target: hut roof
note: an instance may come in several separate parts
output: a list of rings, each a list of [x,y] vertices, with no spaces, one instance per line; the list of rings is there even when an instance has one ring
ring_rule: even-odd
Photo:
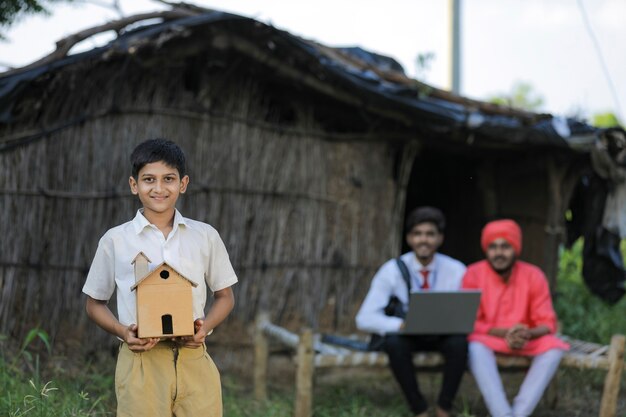
[[[210,223],[222,231],[235,270],[246,276],[236,288],[238,314],[248,321],[258,309],[270,308],[280,323],[305,321],[329,328],[353,326],[352,318],[372,276],[383,261],[397,255],[403,240],[402,225],[405,211],[420,204],[442,207],[449,220],[447,253],[468,262],[478,259],[480,247],[470,244],[486,219],[502,216],[519,219],[531,244],[526,246],[525,259],[549,267],[548,276],[555,277],[555,262],[564,228],[562,215],[581,171],[589,162],[584,148],[574,148],[574,142],[588,143],[596,131],[582,122],[508,108],[460,97],[408,78],[395,60],[357,48],[330,48],[242,16],[177,6],[171,10],[129,17],[81,32],[57,42],[57,51],[28,66],[0,75],[0,166],[8,175],[0,175],[0,236],[0,265],[6,272],[0,300],[0,332],[19,335],[42,315],[38,299],[67,301],[44,303],[54,333],[84,308],[82,298],[70,296],[84,280],[98,236],[136,210],[138,201],[127,192],[128,156],[139,138],[173,136],[187,153],[194,181],[180,207],[189,217]],[[76,42],[108,29],[120,34],[107,45],[74,55],[66,55]]]
[[[312,90],[329,98],[361,109],[366,113],[395,122],[404,129],[426,131],[440,141],[475,142],[487,146],[509,147],[526,146],[570,148],[579,151],[587,151],[596,133],[594,128],[578,120],[524,111],[466,98],[430,86],[407,76],[400,65],[391,58],[369,52],[360,48],[333,48],[297,36],[249,18],[218,11],[178,6],[169,11],[145,14],[123,19],[81,32],[57,42],[57,51],[46,57],[24,68],[12,70],[0,75],[0,124],[10,124],[15,120],[14,103],[34,81],[83,62],[106,61],[116,57],[157,50],[177,40],[193,37],[220,50],[231,50],[245,55],[261,66],[268,67],[287,83]],[[96,33],[112,29],[120,33],[118,37],[104,46],[72,55],[66,55],[75,43]],[[30,137],[0,139],[0,151],[32,141]],[[144,20],[146,24],[133,28],[133,23]]]

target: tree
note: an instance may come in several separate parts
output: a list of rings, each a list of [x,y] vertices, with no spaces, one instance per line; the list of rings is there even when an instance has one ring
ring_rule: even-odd
[[[107,2],[103,0],[0,0],[0,41],[6,38],[3,30],[8,28],[22,18],[28,15],[39,14],[50,15],[48,7],[59,3],[90,3],[94,5],[110,9],[115,11],[122,17],[124,16],[120,4],[120,0],[110,0]]]
[[[517,81],[513,86],[510,93],[505,93],[494,96],[488,99],[492,103],[530,111],[538,111],[544,105],[544,98],[533,90],[532,85],[526,82]]]
[[[421,80],[425,79],[427,74],[431,68],[431,64],[435,58],[435,54],[432,52],[426,52],[424,53],[419,53],[415,61],[416,67],[416,78]]]
[[[24,16],[32,14],[49,14],[48,5],[49,3],[70,2],[74,0],[2,0],[0,3],[0,29],[5,29],[7,28]],[[4,37],[1,31],[0,36]]]
[[[593,126],[599,127],[601,128],[620,127],[621,124],[618,118],[614,113],[610,112],[603,113],[597,113],[592,116],[592,122]]]

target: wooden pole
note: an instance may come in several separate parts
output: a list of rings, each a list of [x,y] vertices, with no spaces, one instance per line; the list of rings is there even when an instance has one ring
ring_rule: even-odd
[[[622,373],[624,366],[624,353],[626,342],[626,337],[623,335],[614,335],[611,340],[609,355],[609,368],[605,380],[600,410],[600,417],[615,417]]]
[[[395,191],[395,199],[393,209],[393,213],[392,222],[394,227],[391,234],[389,232],[389,241],[388,253],[396,253],[401,249],[400,244],[403,234],[405,218],[407,190],[411,172],[416,156],[419,154],[421,147],[420,143],[416,141],[410,141],[403,147],[398,176],[397,187]]]
[[[559,163],[554,156],[547,158],[546,162],[547,172],[547,206],[545,230],[544,251],[544,258],[542,268],[548,279],[552,293],[556,292],[556,278],[558,270],[558,260],[559,246],[564,240],[564,222],[565,204],[568,204],[563,199],[563,184],[567,168],[567,164]]]
[[[312,417],[312,398],[313,394],[312,390],[313,386],[314,360],[313,335],[312,330],[307,328],[301,333],[297,351],[296,390],[294,409],[294,417]]]
[[[269,354],[269,346],[268,339],[264,332],[263,325],[269,322],[269,314],[266,312],[262,312],[257,315],[255,327],[254,344],[254,367],[253,372],[254,394],[254,399],[263,401],[267,399],[267,374]]]

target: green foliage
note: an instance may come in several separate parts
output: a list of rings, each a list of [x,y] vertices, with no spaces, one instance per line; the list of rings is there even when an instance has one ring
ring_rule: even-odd
[[[287,394],[283,392],[276,394],[272,393],[271,400],[260,402],[252,399],[249,393],[246,392],[241,385],[237,383],[231,378],[222,379],[224,416],[241,417],[269,416],[282,417],[290,417],[292,414],[292,405],[293,401]]]
[[[461,409],[456,416],[461,417],[477,417],[477,416],[466,403],[463,403]]]
[[[21,348],[16,358],[23,356],[28,362],[32,361],[32,356],[27,349],[33,342],[37,339],[41,340],[45,346],[49,355],[51,352],[51,346],[49,341],[49,337],[46,331],[38,327],[35,327],[28,332],[24,340]]]
[[[531,111],[539,111],[544,103],[544,98],[533,90],[532,85],[526,82],[517,81],[513,86],[509,93],[503,93],[489,98],[488,101],[495,104]]]
[[[77,370],[66,370],[59,366],[51,369],[52,364],[39,368],[37,351],[51,352],[50,340],[44,329],[34,328],[26,336],[14,354],[3,351],[8,339],[0,334],[0,416],[17,417],[102,417],[115,415],[114,380],[114,365],[112,357],[97,365],[77,363],[80,359],[71,359]],[[576,338],[607,344],[614,333],[626,333],[626,298],[614,306],[607,305],[589,293],[582,280],[582,241],[578,241],[571,250],[562,250],[558,282],[558,294],[555,298],[555,304],[562,326],[562,332]],[[386,372],[366,376],[347,370],[342,372],[340,380],[320,381],[324,374],[320,373],[314,392],[314,415],[320,417],[385,417],[393,415],[407,415],[406,405],[390,373]],[[242,379],[226,376],[222,378],[224,415],[230,417],[291,417],[293,413],[294,386],[290,384],[270,387],[270,400],[259,402],[252,398],[250,387]],[[550,410],[543,404],[536,414],[545,417],[568,415],[575,409],[579,416],[597,414],[605,371],[582,371],[575,369],[561,369],[559,380],[560,400],[556,410]],[[457,402],[459,417],[476,417],[485,413],[483,402],[471,378],[466,375]],[[440,374],[420,374],[420,384],[429,398],[434,399],[439,388]],[[516,379],[514,384],[507,383],[513,395],[519,385]],[[523,374],[503,375],[503,378],[521,378]]]
[[[430,73],[432,63],[435,58],[435,54],[432,52],[428,52],[424,53],[419,53],[415,61],[416,67],[416,79],[425,79],[429,71]]]
[[[618,127],[622,126],[618,118],[614,113],[610,112],[606,112],[604,113],[600,113],[592,115],[592,125],[596,127],[603,128]]]
[[[27,379],[24,373],[10,372],[6,366],[0,363],[0,415],[12,417],[54,417],[58,416],[65,417],[81,417],[112,416],[112,403],[106,404],[106,399],[110,398],[110,394],[103,392],[94,399],[91,398],[87,376],[83,376],[75,382],[69,379],[58,382],[50,381],[38,384],[32,379]],[[106,389],[113,390],[112,383]]]
[[[361,377],[355,378],[346,378],[339,386],[336,381],[331,384],[319,384],[315,389],[313,406],[315,417],[387,417],[391,415],[406,415],[406,405],[389,374],[377,379],[376,385]],[[271,387],[269,400],[262,402],[253,400],[250,395],[239,383],[228,378],[223,381],[224,400],[224,415],[231,417],[289,417],[293,415],[293,397],[294,393],[292,389]],[[392,389],[380,388],[386,385]]]
[[[8,338],[0,336],[0,415],[11,417],[71,417],[92,417],[114,415],[107,410],[112,410],[111,397],[113,390],[113,377],[103,377],[87,364],[83,372],[77,375],[66,376],[61,368],[50,372],[41,372],[39,354],[33,351],[35,342],[40,340],[49,355],[52,351],[48,334],[42,329],[37,327],[28,332],[17,353],[6,352],[3,342]],[[46,373],[52,373],[61,377],[57,380],[46,380]],[[90,392],[97,393],[93,400]],[[12,359],[7,362],[7,356]]]
[[[585,286],[582,277],[582,250],[583,242],[579,239],[570,250],[563,250],[560,259],[560,265],[557,286],[557,294],[555,298],[555,308],[562,326],[562,332],[574,338],[605,344],[609,343],[612,335],[617,333],[626,334],[626,297],[615,305],[610,306],[597,297],[592,295]]]
[[[70,2],[74,0],[0,0],[0,28],[6,28],[10,26],[21,18],[27,15],[38,14],[49,14],[48,3]],[[2,32],[0,32],[0,39],[3,38]]]
[[[380,395],[373,391],[378,389],[376,387],[358,386],[350,383],[351,379],[348,377],[347,382],[339,386],[328,387],[323,394],[315,398],[315,414],[321,417],[363,417],[367,416],[378,417],[384,417],[392,415],[402,415],[406,413],[406,406],[399,392],[389,393],[385,393],[385,398],[380,398]],[[365,381],[361,380],[362,383],[370,384],[372,381]]]

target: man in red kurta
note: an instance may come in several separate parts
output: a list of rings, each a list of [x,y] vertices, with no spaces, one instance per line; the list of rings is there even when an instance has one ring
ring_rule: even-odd
[[[520,227],[512,220],[499,220],[488,223],[482,231],[481,244],[487,259],[469,266],[463,280],[463,288],[483,290],[473,333],[469,334],[469,365],[492,417],[518,417],[531,415],[549,382],[552,378],[565,351],[569,349],[569,345],[555,336],[557,320],[553,308],[547,281],[540,268],[517,259],[522,249],[522,235]],[[511,406],[508,402],[497,367],[495,353],[529,356],[533,357],[531,366]]]

